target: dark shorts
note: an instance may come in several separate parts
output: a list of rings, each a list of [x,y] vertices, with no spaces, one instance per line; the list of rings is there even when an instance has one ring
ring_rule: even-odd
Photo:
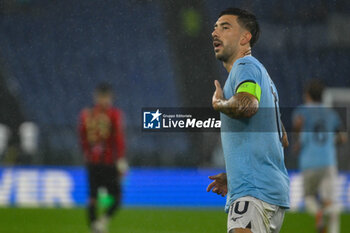
[[[90,163],[87,167],[88,176],[89,184],[89,192],[90,190],[89,197],[92,198],[97,198],[98,189],[101,187],[105,187],[110,195],[114,196],[115,197],[119,197],[120,195],[121,190],[120,185],[120,178],[116,168],[114,165],[107,165],[99,164],[95,165]]]

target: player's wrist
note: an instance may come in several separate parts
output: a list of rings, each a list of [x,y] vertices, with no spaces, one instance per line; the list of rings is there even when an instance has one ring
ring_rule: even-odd
[[[217,99],[213,102],[213,106],[214,110],[222,112],[224,113],[226,112],[224,112],[226,107],[227,107],[227,100],[225,99]]]
[[[236,112],[237,110],[237,106],[233,105],[235,104],[229,101],[230,100],[222,99],[224,100],[220,100],[220,101],[217,105],[215,110],[225,114],[226,115],[232,118],[237,118],[238,116]]]
[[[227,174],[226,173],[222,173],[222,174],[224,181],[228,182],[227,181]]]

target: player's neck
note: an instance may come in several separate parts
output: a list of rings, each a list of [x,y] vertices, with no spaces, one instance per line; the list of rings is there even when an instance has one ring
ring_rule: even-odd
[[[107,111],[110,107],[111,106],[107,106],[100,104],[95,104],[94,108],[99,111]]]
[[[223,62],[223,66],[224,66],[228,73],[230,73],[231,70],[233,66],[236,61],[237,60],[246,56],[252,55],[251,54],[251,49],[250,47],[246,49],[241,51],[236,54],[234,54],[225,62]]]
[[[305,104],[308,105],[319,105],[323,103],[321,101],[317,101],[309,100],[310,101],[306,101]]]

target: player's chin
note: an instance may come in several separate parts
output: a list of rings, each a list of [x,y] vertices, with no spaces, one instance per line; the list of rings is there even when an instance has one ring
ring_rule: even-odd
[[[225,60],[225,59],[222,53],[218,52],[215,52],[215,55],[216,59],[220,60],[221,61]]]

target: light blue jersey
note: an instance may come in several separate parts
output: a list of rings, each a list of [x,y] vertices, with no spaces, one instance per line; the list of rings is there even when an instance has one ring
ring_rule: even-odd
[[[241,83],[248,81],[257,83],[261,88],[261,94],[258,112],[252,117],[248,119],[233,119],[221,112],[221,136],[226,166],[228,185],[228,190],[226,208],[227,212],[229,207],[237,198],[245,196],[251,196],[271,204],[289,208],[289,180],[286,168],[284,162],[284,154],[281,140],[282,134],[277,91],[265,68],[258,60],[251,56],[247,56],[237,60],[234,64],[223,89],[225,98],[228,99],[232,97]]]
[[[322,104],[308,104],[306,105],[302,105],[295,109],[293,116],[293,120],[298,116],[302,117],[303,121],[303,126],[300,137],[301,147],[299,162],[299,166],[300,170],[314,169],[337,165],[336,162],[335,133],[340,127],[340,120],[338,114],[333,110],[329,108],[325,108]]]

